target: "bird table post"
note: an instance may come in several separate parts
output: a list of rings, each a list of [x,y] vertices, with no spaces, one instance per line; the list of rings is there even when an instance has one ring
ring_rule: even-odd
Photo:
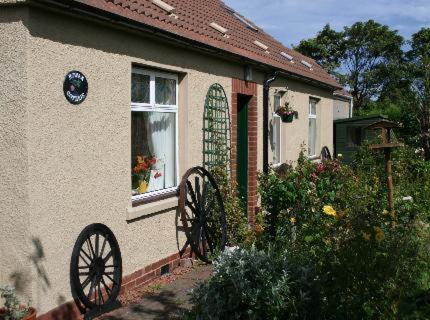
[[[393,122],[387,120],[383,120],[370,125],[366,129],[380,130],[381,144],[376,144],[370,145],[370,149],[380,149],[384,150],[386,167],[387,178],[388,198],[389,211],[392,215],[394,212],[394,188],[392,176],[392,170],[391,149],[394,148],[403,146],[403,143],[391,143],[391,132],[393,128],[397,128],[400,126]]]

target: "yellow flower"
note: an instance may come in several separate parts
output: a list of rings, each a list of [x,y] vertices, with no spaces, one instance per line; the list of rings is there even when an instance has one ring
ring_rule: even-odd
[[[383,231],[380,227],[376,227],[374,228],[375,230],[375,239],[379,242],[380,242],[385,239],[385,235]]]
[[[389,214],[388,210],[384,209],[383,211],[383,215],[388,215]]]
[[[337,213],[336,212],[332,206],[327,205],[323,207],[323,212],[327,215],[331,216],[336,217]]]
[[[294,225],[296,222],[296,218],[295,217],[291,217],[290,220],[290,222]]]
[[[363,232],[362,234],[363,238],[365,241],[369,241],[371,236],[369,233]]]

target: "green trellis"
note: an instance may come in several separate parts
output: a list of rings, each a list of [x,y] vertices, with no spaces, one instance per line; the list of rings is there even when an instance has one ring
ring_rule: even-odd
[[[225,167],[228,173],[230,173],[230,115],[228,101],[224,90],[221,85],[216,83],[216,84],[211,85],[206,96],[205,102],[203,124],[203,161],[204,167],[210,171],[215,167]]]

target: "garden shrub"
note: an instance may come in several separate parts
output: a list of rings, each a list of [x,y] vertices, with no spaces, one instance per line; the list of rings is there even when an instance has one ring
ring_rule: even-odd
[[[247,220],[244,209],[241,202],[236,193],[236,187],[230,178],[230,177],[224,167],[216,167],[211,170],[211,173],[216,181],[224,202],[227,224],[227,241],[229,246],[233,246],[243,242],[245,240],[248,230]]]
[[[220,319],[224,320],[233,319],[286,319],[287,311],[294,310],[294,301],[290,301],[288,266],[285,256],[272,254],[257,250],[254,246],[248,249],[235,249],[222,253],[214,266],[213,277],[193,291],[192,300],[194,307],[187,317],[191,319],[200,319],[211,320]]]
[[[296,166],[283,165],[280,169],[260,176],[259,190],[262,210],[258,217],[255,229],[247,233],[241,249],[222,255],[215,267],[214,277],[194,292],[193,299],[195,305],[190,317],[197,319],[410,319],[430,319],[430,234],[429,230],[430,204],[430,165],[414,149],[407,147],[393,151],[393,177],[395,188],[395,212],[388,212],[386,177],[383,153],[371,150],[365,145],[359,152],[352,166],[347,166],[337,160],[314,163],[307,160],[302,154]]]
[[[260,177],[260,194],[271,233],[267,234],[265,243],[274,243],[282,251],[287,250],[287,256],[294,269],[307,268],[315,281],[310,285],[320,293],[309,300],[308,308],[319,309],[312,317],[319,319],[394,319],[402,313],[401,304],[420,292],[428,290],[429,257],[427,251],[429,204],[429,166],[408,148],[400,150],[393,155],[396,191],[396,210],[393,214],[387,211],[385,172],[382,155],[364,148],[358,156],[353,168],[342,164],[336,160],[316,164],[302,159],[297,166],[279,175],[273,172]],[[408,195],[412,196],[412,202],[403,200]],[[292,292],[300,290],[292,288]]]

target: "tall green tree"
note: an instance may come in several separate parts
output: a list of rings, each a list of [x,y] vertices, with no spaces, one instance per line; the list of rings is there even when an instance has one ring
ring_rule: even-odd
[[[333,31],[328,25],[314,38],[302,41],[295,49],[304,54],[313,58],[330,72],[344,85],[350,88],[356,110],[360,110],[368,107],[370,103],[378,98],[386,84],[391,82],[394,77],[401,78],[401,73],[393,73],[394,67],[400,64],[403,56],[402,47],[404,40],[395,30],[391,30],[388,26],[370,20],[366,22],[358,22],[340,32]]]
[[[412,36],[410,43],[411,48],[407,53],[410,69],[411,87],[416,96],[416,106],[413,110],[420,126],[420,135],[421,145],[423,149],[426,160],[430,160],[430,28],[423,28]]]

